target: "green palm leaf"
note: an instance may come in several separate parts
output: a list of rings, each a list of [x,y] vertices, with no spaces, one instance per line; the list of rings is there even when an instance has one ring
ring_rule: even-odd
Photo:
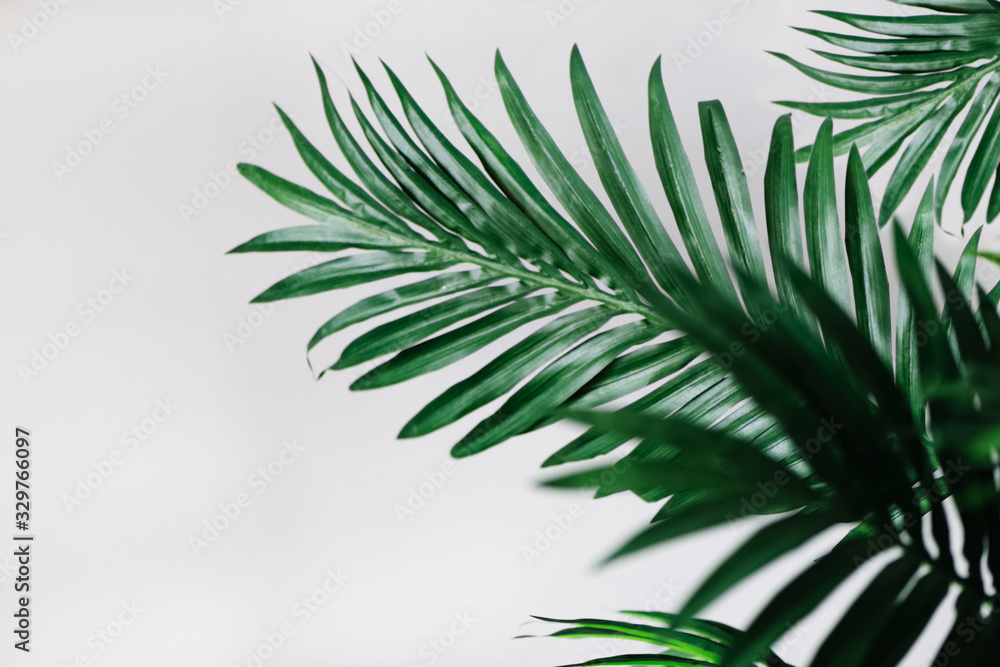
[[[761,479],[774,480],[776,493],[751,513],[783,516],[753,536],[707,580],[680,615],[644,615],[658,626],[583,619],[557,636],[612,636],[654,644],[665,652],[605,658],[586,664],[719,665],[784,664],[768,648],[788,627],[818,606],[870,556],[869,545],[888,536],[894,557],[859,598],[878,620],[861,629],[847,617],[830,634],[831,654],[862,664],[896,664],[953,587],[962,588],[958,611],[977,615],[989,596],[981,575],[958,576],[950,541],[961,533],[962,556],[1000,576],[1000,518],[995,510],[1000,397],[993,380],[1000,369],[1000,289],[974,291],[978,236],[974,236],[955,273],[937,271],[947,304],[941,311],[931,288],[933,192],[929,187],[908,240],[898,231],[895,246],[903,285],[893,332],[886,264],[867,177],[915,133],[897,168],[902,190],[910,189],[941,133],[976,89],[969,72],[996,40],[996,11],[967,0],[911,3],[939,12],[926,19],[869,19],[833,13],[831,17],[892,37],[850,41],[877,56],[899,46],[911,58],[865,60],[868,67],[895,72],[879,79],[813,74],[883,99],[842,108],[842,113],[881,119],[837,136],[826,122],[808,155],[809,171],[800,197],[789,116],[777,121],[764,180],[766,237],[771,260],[765,261],[740,154],[720,103],[700,106],[703,152],[732,269],[714,232],[656,63],[648,83],[652,154],[683,245],[675,245],[616,137],[581,56],[574,48],[570,70],[577,113],[610,208],[571,166],[498,56],[497,78],[510,121],[552,197],[551,202],[489,130],[465,108],[443,73],[435,67],[469,156],[438,129],[390,69],[388,75],[403,112],[397,117],[365,72],[358,70],[372,113],[350,100],[361,133],[351,134],[316,67],[329,128],[355,176],[343,174],[281,113],[303,162],[329,194],[324,196],[249,164],[240,173],[279,203],[317,223],[260,234],[233,252],[321,251],[331,259],[276,283],[256,299],[269,302],[406,276],[412,279],[361,301],[325,321],[307,344],[311,364],[326,338],[379,316],[395,317],[355,338],[321,373],[379,361],[351,386],[364,391],[406,381],[448,366],[496,342],[508,343],[486,365],[433,400],[403,427],[401,437],[418,437],[454,423],[498,400],[502,404],[458,442],[452,454],[467,457],[571,415],[616,402],[626,407],[615,414],[587,414],[590,430],[549,457],[547,465],[591,459],[637,442],[615,465],[553,479],[553,486],[596,488],[599,496],[628,491],[662,505],[648,528],[614,553],[618,557],[739,518]],[[851,531],[837,547],[774,596],[745,634],[691,616],[760,568],[834,525]],[[844,223],[838,220],[833,155],[849,149]],[[998,634],[976,636],[967,655],[992,653]],[[954,482],[944,478],[945,465],[966,459],[974,467]],[[986,138],[973,160],[973,171],[991,162],[995,146]],[[962,533],[941,506],[943,497],[954,499]],[[835,640],[853,632],[862,636],[850,651]],[[889,631],[901,639],[888,645],[874,638]],[[955,43],[976,57],[951,56]],[[992,69],[976,80],[989,87]],[[981,175],[969,173],[974,194]],[[511,333],[532,327],[515,343]]]
[[[766,501],[793,510],[756,532],[706,579],[667,627],[680,633],[700,610],[761,569],[837,524],[851,531],[835,547],[775,593],[745,632],[736,634],[718,656],[706,655],[700,646],[670,647],[687,659],[733,667],[771,663],[770,648],[790,627],[811,613],[877,555],[888,557],[823,643],[811,665],[896,665],[909,653],[939,609],[951,607],[956,617],[938,656],[963,655],[961,664],[986,666],[1000,648],[1000,634],[980,631],[993,613],[993,593],[982,574],[1000,576],[1000,490],[996,481],[1000,468],[1000,396],[995,378],[1000,371],[1000,314],[985,290],[977,290],[978,306],[965,295],[962,263],[954,274],[937,264],[943,311],[934,299],[928,268],[897,225],[895,247],[909,315],[901,325],[912,335],[917,321],[924,327],[916,350],[917,383],[927,401],[916,415],[876,341],[818,282],[788,262],[790,281],[823,331],[822,338],[758,283],[758,311],[782,312],[732,364],[732,374],[750,396],[777,419],[822,485],[810,484],[806,472],[760,451],[757,443],[675,417],[656,419],[623,411],[580,416],[595,427],[658,444],[658,456],[631,454],[615,465],[551,480],[550,486],[596,488],[598,495],[628,490],[639,493],[662,484],[673,494],[696,488],[707,500],[681,505],[665,520],[656,522],[615,553],[616,558],[738,517],[742,501],[767,482],[775,493]],[[744,314],[712,289],[689,280],[688,288],[700,295],[694,312],[671,305],[666,313],[683,332],[717,355],[725,350]],[[922,235],[930,214],[926,207],[911,238]],[[619,632],[654,645],[662,642],[628,629]],[[951,545],[956,540],[966,565],[964,574]],[[602,621],[575,621],[578,627],[600,629]],[[949,517],[942,506],[952,501],[958,514]],[[900,381],[911,387],[912,374]]]
[[[940,168],[936,194],[938,220],[963,162],[968,164],[960,194],[966,222],[970,221],[982,203],[991,181],[994,185],[987,209],[987,222],[1000,215],[1000,179],[994,178],[1000,163],[1000,7],[994,0],[891,0],[895,3],[928,9],[931,13],[908,16],[870,16],[831,11],[817,12],[848,27],[849,34],[835,30],[800,29],[844,52],[815,51],[826,60],[863,72],[859,74],[845,74],[811,66],[783,54],[775,54],[815,80],[839,89],[865,94],[863,98],[845,102],[778,102],[788,107],[816,115],[855,123],[836,134],[834,145],[838,153],[847,152],[854,143],[866,149],[863,155],[866,170],[873,175],[897,153],[901,155],[890,177],[878,216],[880,226],[885,226],[929,165],[951,128],[956,128]],[[797,154],[800,160],[807,159],[812,147],[805,147]]]
[[[600,658],[564,667],[596,667],[602,665],[659,665],[663,666],[718,665],[734,644],[745,634],[726,624],[696,619],[686,619],[674,614],[658,612],[625,611],[626,616],[652,623],[627,622],[597,619],[577,619],[569,620],[535,617],[542,621],[571,626],[553,633],[549,637],[582,639],[599,638],[654,645],[665,651],[654,654],[633,654]],[[773,652],[768,653],[753,664],[769,667],[790,667]]]
[[[401,429],[401,437],[418,437],[452,424],[495,401],[503,402],[454,446],[455,456],[471,455],[558,420],[562,410],[591,409],[617,401],[652,417],[683,416],[733,435],[755,433],[761,451],[784,452],[791,464],[799,457],[775,419],[761,410],[716,360],[699,357],[702,347],[679,335],[666,307],[696,308],[690,282],[712,286],[727,303],[764,318],[749,285],[766,279],[767,267],[739,151],[721,104],[711,101],[700,106],[703,150],[724,238],[717,238],[666,93],[659,61],[652,68],[648,89],[652,153],[682,245],[675,245],[618,140],[579,51],[574,48],[570,70],[577,113],[611,210],[572,166],[533,111],[501,57],[496,60],[498,82],[510,120],[554,201],[550,201],[497,139],[462,103],[442,71],[434,67],[470,156],[436,128],[402,82],[387,70],[403,114],[397,117],[365,72],[358,70],[372,114],[350,101],[361,131],[352,135],[332,98],[323,71],[315,66],[330,131],[355,175],[344,174],[281,112],[299,154],[327,194],[292,183],[257,166],[240,165],[241,173],[280,204],[318,223],[265,233],[234,249],[236,253],[302,251],[329,253],[330,260],[282,280],[257,297],[258,302],[292,298],[405,275],[416,279],[365,299],[328,319],[308,341],[309,361],[324,373],[381,361],[353,383],[352,390],[369,390],[409,380],[448,366],[527,327],[528,336],[502,350],[480,370],[435,398]],[[817,326],[789,276],[806,265],[847,308],[857,301],[857,312],[885,356],[891,348],[885,270],[864,169],[853,169],[849,182],[848,244],[843,243],[836,211],[831,127],[825,126],[801,197],[797,185],[790,118],[778,120],[765,176],[765,224],[772,257],[792,257],[793,263],[769,262],[782,297],[812,329]],[[609,454],[629,440],[593,429],[550,457],[548,465]],[[396,317],[349,342],[336,362],[319,364],[321,342],[356,325],[384,315]],[[649,488],[644,498],[666,497]]]

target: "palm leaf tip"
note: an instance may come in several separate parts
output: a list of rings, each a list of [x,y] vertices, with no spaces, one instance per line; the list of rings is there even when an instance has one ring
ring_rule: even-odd
[[[395,355],[354,383],[354,389],[370,389],[416,377],[458,361],[525,326],[550,318],[540,331],[557,337],[548,342],[536,335],[506,351],[460,386],[463,394],[447,391],[404,427],[401,437],[414,437],[438,429],[505,395],[509,401],[456,446],[456,455],[469,455],[551,420],[563,404],[610,402],[643,389],[637,381],[614,380],[616,360],[634,349],[640,351],[673,326],[653,305],[665,301],[660,286],[676,286],[676,273],[688,271],[679,250],[662,251],[669,239],[614,135],[578,48],[571,55],[571,70],[579,114],[602,179],[624,223],[622,227],[575,171],[535,116],[498,52],[498,78],[508,112],[529,154],[570,217],[558,212],[481,122],[464,108],[441,69],[434,65],[462,133],[486,170],[473,164],[435,128],[391,69],[385,69],[405,113],[397,120],[362,68],[357,69],[376,120],[373,124],[352,97],[352,107],[362,127],[360,140],[349,133],[328,91],[321,66],[314,60],[330,127],[360,183],[343,175],[322,155],[279,107],[279,113],[306,165],[330,194],[323,196],[253,165],[240,165],[240,172],[277,202],[321,224],[269,232],[235,248],[236,253],[310,250],[332,253],[329,261],[280,281],[254,299],[264,303],[427,271],[441,276],[376,295],[329,319],[308,342],[308,351],[344,328],[408,307],[420,309],[366,334],[347,347],[340,360],[319,374]],[[653,87],[652,111],[667,114],[669,130],[659,141],[661,168],[672,205],[686,226],[685,245],[702,277],[731,291],[732,281],[722,263],[664,95]],[[693,356],[665,366],[650,354],[633,370],[652,383],[683,367]],[[479,280],[449,280],[457,272],[439,273],[464,264],[475,264]],[[732,143],[722,111],[712,118],[714,137]],[[488,298],[504,280],[515,291],[501,301]],[[368,142],[382,164],[381,170],[362,153],[362,142]],[[547,290],[559,296],[547,307],[533,307]],[[618,315],[639,316],[640,322],[612,319]],[[493,219],[520,233],[500,232]],[[584,313],[566,306],[589,303]],[[744,218],[741,241],[747,246]],[[613,330],[599,331],[611,320]]]
[[[662,223],[607,121],[607,113],[577,48],[569,61],[574,100],[610,209],[575,170],[537,117],[499,53],[495,61],[504,106],[524,149],[553,195],[550,202],[489,130],[463,106],[440,69],[433,63],[459,127],[479,166],[433,125],[398,76],[385,72],[404,112],[397,118],[371,79],[358,68],[370,112],[350,98],[361,132],[349,132],[315,62],[329,128],[355,176],[338,172],[279,109],[305,165],[328,193],[320,194],[259,168],[241,164],[239,172],[280,204],[311,219],[313,224],[265,233],[233,249],[236,253],[310,250],[329,253],[330,260],[284,279],[259,295],[258,301],[281,300],[392,279],[400,281],[332,316],[310,338],[308,349],[357,324],[387,318],[349,343],[329,370],[376,362],[351,388],[372,389],[418,377],[481,354],[486,365],[430,402],[403,429],[400,437],[417,437],[455,423],[498,400],[503,403],[455,445],[455,456],[469,456],[573,414],[584,414],[589,430],[548,459],[547,464],[593,459],[634,443],[618,463],[552,481],[556,486],[596,488],[597,495],[628,492],[661,505],[651,525],[613,554],[616,558],[741,518],[744,502],[767,480],[778,488],[765,504],[745,514],[774,516],[703,583],[680,615],[646,616],[660,626],[580,618],[558,637],[619,636],[672,652],[602,658],[589,664],[785,664],[768,650],[784,629],[816,608],[869,557],[870,539],[890,536],[892,560],[856,600],[875,615],[870,628],[840,623],[826,641],[870,630],[851,651],[831,652],[844,664],[894,664],[917,639],[952,585],[962,588],[958,609],[976,614],[987,597],[980,577],[957,578],[950,541],[962,539],[962,555],[999,573],[1000,529],[981,503],[995,501],[995,440],[988,440],[1000,411],[993,386],[1000,340],[995,291],[975,304],[974,261],[981,250],[971,242],[954,274],[934,269],[928,231],[937,205],[929,187],[910,238],[896,228],[896,261],[903,284],[895,332],[888,309],[888,280],[878,228],[893,216],[875,210],[867,175],[902,149],[906,189],[930,145],[904,123],[839,137],[825,121],[813,149],[801,201],[789,118],[777,121],[765,177],[766,227],[777,297],[772,290],[738,150],[722,106],[709,101],[699,108],[705,158],[735,273],[725,269],[657,65],[649,79],[652,154],[683,244],[661,245]],[[799,544],[840,523],[855,527],[831,554],[801,572],[769,601],[744,634],[691,616]],[[991,38],[966,20],[874,23],[836,12],[828,16],[861,28],[915,33],[895,40],[928,39],[933,30],[964,30],[971,41]],[[899,78],[884,98],[915,97],[876,102],[905,115],[938,94],[921,79]],[[838,220],[833,155],[850,149],[843,234]],[[975,450],[975,471],[954,484],[942,484],[940,464]],[[936,284],[963,297],[943,310],[934,298]],[[901,512],[916,505],[930,520],[907,526]],[[990,655],[998,635],[983,634],[971,650]],[[941,497],[954,498],[963,530],[941,509]],[[940,101],[925,110],[946,121],[953,110]],[[938,333],[917,342],[918,325],[936,324]],[[614,414],[591,414],[607,404],[628,406]],[[900,638],[892,645],[873,640],[872,631]],[[994,148],[988,144],[979,162],[989,165]],[[871,81],[840,79],[845,84],[870,88]],[[957,19],[974,14],[952,4]]]
[[[782,54],[774,54],[815,80],[843,90],[863,93],[868,96],[851,102],[781,102],[811,114],[864,121],[837,134],[838,153],[847,150],[849,138],[865,149],[865,165],[871,174],[885,166],[896,153],[901,154],[888,183],[879,218],[880,225],[886,225],[923,173],[930,169],[935,153],[946,146],[946,154],[940,168],[937,215],[941,224],[946,198],[964,163],[966,171],[960,193],[966,223],[971,220],[982,203],[992,179],[994,185],[986,209],[987,222],[1000,216],[1000,179],[994,178],[1000,159],[1000,79],[1000,20],[991,0],[974,0],[967,2],[901,2],[930,12],[911,16],[870,16],[831,11],[816,12],[837,21],[860,33],[851,35],[815,29],[800,29],[807,34],[853,53],[816,52],[823,58],[850,67],[861,74],[845,74],[814,67]],[[800,160],[808,156],[808,147],[799,153]]]

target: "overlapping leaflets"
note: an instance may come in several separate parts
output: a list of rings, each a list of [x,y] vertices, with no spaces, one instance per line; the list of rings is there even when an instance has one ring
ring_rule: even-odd
[[[1000,632],[968,632],[971,627],[987,627],[993,614],[992,589],[982,572],[994,580],[1000,575],[1000,522],[997,454],[1000,395],[995,378],[1000,371],[1000,319],[994,299],[980,288],[975,308],[949,271],[938,263],[936,272],[944,298],[944,313],[936,304],[923,262],[898,226],[895,237],[897,261],[911,315],[903,319],[902,338],[923,337],[913,361],[929,400],[917,416],[876,345],[817,281],[791,267],[791,280],[824,332],[821,339],[762,289],[756,290],[760,311],[784,312],[732,363],[733,374],[751,397],[777,418],[822,486],[792,466],[762,455],[753,441],[730,437],[681,418],[653,419],[625,411],[581,415],[585,422],[657,445],[655,454],[634,452],[622,463],[551,480],[552,487],[596,488],[599,496],[666,485],[673,495],[696,489],[702,499],[677,508],[669,518],[655,523],[616,552],[617,557],[735,519],[739,498],[753,495],[762,480],[780,480],[768,502],[792,509],[753,534],[712,572],[677,614],[665,620],[667,633],[599,620],[569,621],[576,627],[557,636],[582,636],[598,630],[634,641],[670,646],[674,655],[697,662],[671,662],[662,655],[633,653],[593,664],[697,664],[730,667],[778,664],[768,650],[791,627],[806,617],[869,562],[878,569],[822,643],[811,665],[897,665],[920,639],[939,609],[953,612],[951,632],[926,662],[962,654],[964,665],[989,666],[1000,648]],[[829,530],[848,531],[838,545],[779,589],[743,633],[734,633],[728,644],[683,642],[695,615],[755,573]],[[721,353],[746,315],[709,287],[688,286],[700,295],[697,312],[667,309],[676,326],[714,353]],[[836,415],[837,427],[813,449],[814,429],[825,414]],[[943,508],[945,497],[958,510],[949,518]],[[919,224],[929,226],[931,210],[924,210]],[[950,544],[960,543],[964,568]],[[915,322],[938,325],[920,331]]]
[[[360,132],[351,132],[316,64],[326,121],[354,176],[343,173],[279,110],[302,160],[326,193],[295,184],[258,166],[240,165],[241,173],[273,199],[316,223],[268,232],[234,249],[236,253],[306,251],[330,254],[330,260],[286,278],[263,292],[256,301],[276,301],[395,278],[395,285],[327,318],[307,343],[310,366],[322,358],[328,338],[376,318],[389,318],[346,344],[337,362],[319,364],[320,375],[378,361],[351,386],[367,391],[427,375],[497,343],[505,344],[482,368],[444,391],[401,428],[400,438],[420,437],[500,403],[453,447],[454,456],[470,456],[572,415],[591,428],[547,458],[546,467],[618,453],[617,464],[555,478],[552,486],[595,488],[598,497],[627,491],[660,505],[650,526],[612,554],[616,558],[752,514],[776,516],[712,573],[679,614],[636,614],[644,623],[579,619],[555,637],[610,637],[655,645],[657,651],[591,660],[587,665],[786,665],[770,648],[787,628],[819,606],[888,538],[890,557],[825,641],[813,665],[893,665],[904,657],[953,588],[960,588],[953,642],[962,619],[980,614],[990,595],[980,569],[1000,577],[1000,515],[995,482],[999,425],[1000,283],[988,293],[974,284],[981,233],[974,233],[954,272],[933,263],[933,226],[964,157],[976,146],[962,191],[967,220],[979,205],[1000,160],[1000,20],[994,0],[896,0],[934,14],[884,18],[823,12],[876,38],[811,31],[821,39],[864,55],[820,54],[839,63],[889,75],[859,76],[827,72],[790,61],[815,79],[873,96],[860,102],[788,105],[828,117],[811,147],[796,153],[788,115],[776,121],[763,183],[765,210],[758,222],[735,138],[719,102],[700,105],[702,148],[715,206],[707,206],[668,99],[658,61],[648,79],[651,154],[674,220],[662,218],[620,144],[578,49],[570,61],[573,102],[610,210],[556,144],[498,54],[495,73],[508,116],[550,198],[461,100],[443,72],[434,65],[465,149],[436,127],[396,74],[385,68],[402,113],[395,113],[365,71],[358,69],[370,112],[349,98]],[[848,533],[838,546],[776,593],[745,633],[693,616],[764,567],[829,529]],[[884,225],[919,179],[946,133],[961,118],[938,184],[928,185],[908,239],[897,227],[894,254],[902,280],[895,320],[880,224]],[[1000,630],[989,630],[964,647],[964,664],[979,666],[1000,647]],[[902,152],[878,212],[867,177]],[[777,493],[762,504],[745,503],[761,480],[776,480]],[[845,193],[837,194],[834,157],[848,152]],[[960,577],[951,540],[960,538],[970,573]],[[971,461],[966,473],[950,480],[945,463]],[[834,119],[862,120],[862,124],[834,135]],[[956,505],[961,533],[943,509],[943,498]],[[1000,214],[1000,184],[995,184],[988,214]],[[946,298],[943,312],[932,295],[935,276]],[[795,160],[809,161],[801,194]],[[623,406],[614,413],[587,412],[611,404]]]
[[[994,0],[891,0],[897,4],[933,11],[908,15],[862,15],[833,11],[817,12],[847,27],[847,31],[800,29],[841,51],[814,50],[818,55],[834,63],[861,71],[856,75],[818,68],[784,54],[775,54],[812,78],[832,87],[865,95],[860,100],[825,102],[780,101],[785,106],[852,124],[835,135],[835,152],[846,153],[853,143],[866,149],[862,155],[869,174],[874,174],[896,155],[900,156],[892,173],[879,209],[879,223],[884,227],[927,169],[937,170],[936,211],[940,223],[945,202],[964,163],[967,167],[960,192],[966,224],[972,220],[992,182],[991,194],[987,202],[986,221],[994,221],[1000,214],[1000,117],[1000,5]],[[939,147],[945,154],[939,168],[931,161]],[[799,160],[807,160],[811,147],[805,147],[798,153]]]
[[[674,245],[616,137],[578,50],[570,61],[575,103],[597,170],[614,210],[610,212],[554,143],[499,55],[495,66],[503,100],[522,143],[565,216],[549,201],[487,128],[462,104],[444,74],[438,70],[452,113],[479,166],[432,124],[400,80],[388,72],[410,130],[390,109],[366,74],[360,75],[381,134],[352,98],[352,107],[368,146],[383,162],[380,169],[348,130],[317,65],[321,94],[332,134],[355,172],[354,179],[336,169],[282,112],[282,117],[306,165],[330,195],[324,196],[251,165],[241,165],[241,173],[280,203],[318,222],[260,235],[233,252],[329,251],[331,260],[287,278],[260,294],[257,301],[274,301],[404,275],[419,279],[368,298],[329,319],[309,341],[310,360],[315,364],[323,340],[348,328],[408,307],[412,311],[360,335],[328,369],[341,370],[379,359],[386,360],[354,382],[353,389],[374,389],[417,377],[459,360],[527,325],[535,332],[501,352],[482,369],[432,401],[402,428],[401,437],[416,437],[448,425],[503,397],[507,400],[455,446],[455,456],[468,456],[550,423],[560,408],[591,408],[622,400],[648,416],[687,415],[708,426],[728,416],[724,431],[757,433],[762,451],[781,451],[785,436],[712,361],[698,356],[701,349],[678,335],[661,305],[693,306],[686,281],[694,275],[732,304],[756,304],[726,263],[670,107],[658,62],[648,79],[652,152],[684,248]],[[770,256],[788,256],[836,293],[842,306],[855,306],[860,323],[886,359],[892,349],[886,273],[866,179],[857,158],[852,161],[844,244],[837,223],[831,125],[823,126],[801,198],[794,166],[791,123],[785,116],[776,123],[767,173],[764,219]],[[760,281],[767,265],[738,150],[721,104],[712,101],[701,106],[703,149],[728,254],[736,267]],[[593,430],[553,455],[548,465],[608,454],[626,441]],[[771,264],[782,297],[814,327],[782,264]]]

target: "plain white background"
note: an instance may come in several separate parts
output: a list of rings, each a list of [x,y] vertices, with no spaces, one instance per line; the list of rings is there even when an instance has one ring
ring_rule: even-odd
[[[48,2],[58,10],[35,32],[25,28],[46,2],[6,0],[0,8],[0,76],[4,98],[0,132],[0,310],[3,314],[0,475],[12,475],[14,426],[31,429],[34,449],[34,651],[29,658],[12,650],[10,556],[0,556],[1,663],[22,665],[254,665],[251,654],[287,622],[295,632],[264,665],[380,667],[553,665],[599,656],[602,647],[585,641],[511,639],[549,630],[528,616],[607,616],[622,608],[673,610],[749,528],[724,528],[599,569],[596,564],[648,520],[655,508],[624,496],[601,501],[539,489],[541,461],[573,435],[573,426],[555,426],[444,470],[450,447],[477,418],[417,441],[395,441],[397,430],[430,399],[483,364],[483,355],[417,381],[367,394],[346,389],[364,368],[314,380],[304,356],[306,340],[329,316],[375,289],[365,288],[282,303],[265,314],[246,304],[251,298],[309,257],[223,255],[262,231],[302,222],[240,179],[218,176],[232,160],[250,160],[299,182],[314,185],[285,132],[271,132],[277,101],[337,164],[343,164],[326,129],[309,54],[324,62],[339,103],[360,86],[343,50],[375,16],[384,22],[356,57],[384,87],[379,58],[391,64],[435,120],[446,118],[440,87],[423,55],[431,55],[491,129],[521,157],[492,76],[493,53],[499,47],[541,118],[591,182],[597,183],[573,110],[568,78],[569,49],[578,42],[609,112],[622,128],[621,139],[663,212],[645,122],[645,81],[654,59],[663,54],[669,94],[703,184],[696,102],[717,97],[725,103],[744,155],[761,154],[779,110],[770,100],[845,97],[812,84],[763,50],[782,50],[804,58],[812,43],[787,25],[823,25],[805,3],[792,1],[402,0],[391,15],[388,1],[212,0]],[[708,614],[741,625],[750,620],[774,585],[823,547],[819,544],[748,582]],[[780,653],[802,665],[846,596],[840,596],[791,632]],[[252,502],[198,554],[190,540],[242,493]],[[20,371],[61,330],[79,331],[35,376]],[[576,503],[576,519],[530,563],[523,552]],[[415,514],[402,521],[397,510],[428,477],[446,480]],[[270,483],[253,476],[292,440],[301,450]],[[351,330],[317,349],[316,364],[330,363],[353,336]],[[97,146],[67,171],[67,150],[90,137]],[[318,594],[330,571],[347,578],[335,594]],[[122,605],[139,606],[138,618],[118,634]],[[839,9],[870,10],[891,4],[841,0]],[[912,653],[907,664],[928,664],[929,640]],[[805,144],[818,123],[802,118],[796,139]],[[943,255],[952,258],[962,241],[939,235]],[[305,615],[299,600],[313,595],[326,602]],[[704,46],[688,61],[677,60],[701,34]],[[134,428],[147,431],[139,445],[123,435]],[[762,167],[750,179],[759,205]],[[6,519],[12,501],[4,490],[0,510]]]

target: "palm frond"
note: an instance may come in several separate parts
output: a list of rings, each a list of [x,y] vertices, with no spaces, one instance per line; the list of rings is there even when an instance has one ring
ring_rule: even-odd
[[[725,362],[705,357],[698,341],[680,333],[666,312],[675,307],[695,313],[700,292],[690,285],[712,286],[720,300],[760,320],[768,318],[751,288],[773,273],[781,299],[810,330],[821,330],[795,285],[797,268],[805,267],[846,308],[851,309],[884,362],[893,354],[888,285],[872,200],[859,153],[851,154],[843,233],[837,214],[832,123],[822,125],[801,197],[796,179],[791,118],[785,115],[777,121],[764,180],[766,237],[770,256],[791,258],[789,262],[766,261],[742,161],[723,107],[715,101],[700,105],[703,150],[727,251],[717,239],[666,95],[659,61],[649,77],[650,138],[656,165],[683,248],[675,245],[623,151],[579,53],[574,48],[570,69],[577,112],[612,212],[571,165],[533,111],[501,57],[496,58],[497,79],[510,120],[555,201],[550,201],[490,131],[464,106],[443,73],[437,69],[452,114],[478,165],[434,126],[397,77],[388,69],[408,130],[359,67],[374,124],[352,97],[351,106],[363,139],[352,134],[333,101],[323,71],[316,65],[326,115],[333,136],[355,176],[344,175],[302,134],[286,114],[281,115],[306,166],[329,193],[325,196],[252,165],[240,165],[244,176],[284,206],[319,223],[265,233],[232,252],[312,251],[330,253],[330,260],[289,277],[263,292],[255,301],[275,301],[409,275],[415,280],[360,301],[322,324],[306,346],[315,361],[318,344],[346,328],[410,307],[411,311],[356,337],[327,370],[348,368],[388,358],[354,382],[352,389],[369,390],[412,379],[452,364],[524,327],[531,330],[476,372],[435,398],[402,428],[401,438],[417,437],[449,425],[497,400],[505,401],[454,446],[455,456],[469,456],[560,419],[561,411],[593,409],[616,401],[648,417],[681,416],[734,437],[752,437],[761,451],[784,452],[792,465],[799,458],[781,425],[733,379]],[[630,439],[594,428],[553,454],[546,465],[584,460],[612,452]],[[919,386],[903,384],[914,410],[923,404]],[[932,234],[922,232],[916,245],[930,258]],[[901,372],[913,369],[914,349],[899,355]],[[742,354],[735,346],[726,357]]]
[[[732,359],[732,374],[748,395],[780,423],[806,467],[763,453],[750,439],[733,437],[677,417],[658,419],[626,412],[581,414],[583,420],[604,430],[659,445],[645,452],[638,449],[614,465],[552,480],[551,487],[597,488],[598,496],[621,492],[682,494],[696,489],[701,499],[659,514],[650,526],[614,553],[615,558],[742,517],[747,498],[758,496],[784,513],[741,545],[702,583],[668,627],[675,631],[746,578],[834,526],[848,533],[836,546],[774,594],[745,632],[735,637],[716,664],[735,667],[768,662],[772,644],[878,556],[877,571],[821,645],[811,666],[897,665],[908,653],[941,607],[951,607],[956,617],[939,654],[976,667],[993,664],[1000,646],[1000,632],[989,625],[1000,568],[1000,400],[1000,319],[995,298],[965,278],[962,266],[954,274],[938,263],[933,267],[897,226],[894,246],[907,309],[899,331],[905,353],[915,353],[915,375],[928,403],[916,412],[870,331],[858,325],[822,285],[789,263],[791,282],[823,332],[821,337],[761,284],[751,285],[761,311],[778,313],[768,324],[750,319],[759,332],[751,343],[745,332],[746,314],[709,288],[692,281],[686,286],[698,295],[695,311],[669,306],[666,312],[678,328],[716,355],[727,354],[733,340],[745,343],[744,353]],[[943,312],[934,297],[929,275],[936,274],[943,300]],[[701,660],[706,657],[688,648],[684,659]],[[672,664],[611,661],[597,664]],[[922,224],[927,227],[931,213],[925,206]],[[768,499],[759,493],[762,488],[774,489]],[[585,627],[600,627],[600,621],[585,621]]]
[[[653,665],[673,667],[720,665],[723,658],[743,633],[731,626],[713,621],[683,618],[675,614],[647,611],[625,611],[624,614],[633,618],[629,622],[597,619],[582,619],[566,620],[535,617],[549,623],[571,626],[551,633],[548,637],[586,639],[597,638],[657,646],[663,652],[652,654],[630,654],[597,658],[564,667],[592,667],[618,665]],[[763,658],[753,664],[768,667],[791,667],[773,652],[768,652]]]
[[[1000,6],[993,0],[891,0],[897,4],[926,9],[932,12],[904,16],[899,9],[891,16],[849,14],[836,11],[817,12],[848,27],[848,31],[799,29],[829,44],[840,51],[814,50],[821,58],[862,72],[849,74],[815,67],[783,54],[775,54],[811,78],[837,89],[863,94],[859,100],[829,102],[782,101],[778,103],[810,114],[851,122],[852,126],[835,134],[834,152],[845,153],[855,144],[864,148],[864,165],[871,176],[901,152],[888,183],[879,213],[879,225],[887,224],[908,193],[913,189],[947,135],[951,138],[938,175],[936,197],[939,223],[948,194],[964,163],[968,162],[961,191],[961,202],[967,224],[980,206],[992,179],[993,187],[985,218],[992,222],[1000,213],[1000,179],[994,178],[1000,164],[1000,29]],[[799,161],[807,160],[812,147],[805,147],[798,152]]]

